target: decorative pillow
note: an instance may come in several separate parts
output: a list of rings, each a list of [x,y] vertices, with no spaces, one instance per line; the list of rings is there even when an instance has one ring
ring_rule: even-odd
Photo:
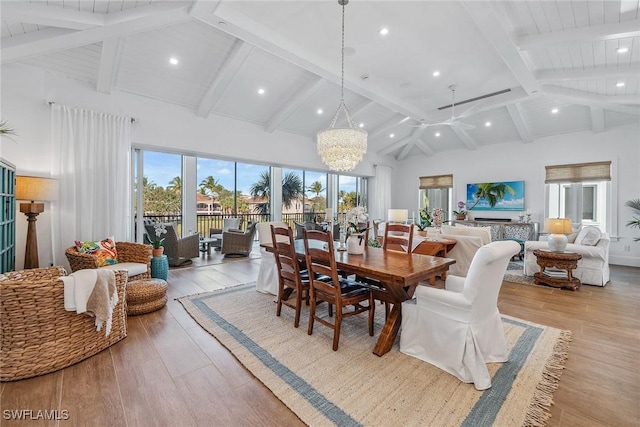
[[[583,227],[580,231],[576,237],[575,244],[583,245],[588,246],[595,246],[598,242],[602,236],[600,229],[594,226]]]
[[[116,247],[113,236],[100,241],[89,241],[83,242],[75,240],[75,245],[79,252],[96,256],[99,267],[116,264],[118,264]]]

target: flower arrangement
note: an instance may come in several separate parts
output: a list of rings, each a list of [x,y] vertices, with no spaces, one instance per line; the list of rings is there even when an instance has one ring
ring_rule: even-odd
[[[359,233],[364,233],[368,228],[368,215],[365,207],[359,206],[350,209],[346,214],[346,219],[347,225],[346,229],[348,234]],[[364,228],[361,224],[365,224]]]
[[[153,243],[153,248],[158,249],[163,246],[163,241],[164,243],[165,238],[161,238],[162,235],[167,233],[166,226],[162,223],[156,222],[154,225],[154,230],[156,237],[156,238]]]
[[[420,218],[420,222],[421,223],[417,224],[417,228],[421,231],[428,227],[431,227],[432,223],[432,218],[430,213],[428,207],[426,207],[419,211]]]
[[[459,216],[466,216],[467,212],[465,209],[466,204],[462,201],[459,201],[457,204],[458,210],[454,210],[453,213],[454,215]]]

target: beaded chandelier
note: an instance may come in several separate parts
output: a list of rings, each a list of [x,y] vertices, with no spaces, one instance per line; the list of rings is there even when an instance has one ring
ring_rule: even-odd
[[[348,4],[348,0],[337,0],[342,7],[342,35],[341,64],[342,68],[341,81],[341,98],[339,106],[328,128],[317,133],[317,150],[322,160],[331,170],[338,171],[351,171],[362,160],[367,148],[367,131],[360,129],[356,126],[344,101],[344,6]],[[341,112],[344,112],[348,127],[338,128],[334,127]]]

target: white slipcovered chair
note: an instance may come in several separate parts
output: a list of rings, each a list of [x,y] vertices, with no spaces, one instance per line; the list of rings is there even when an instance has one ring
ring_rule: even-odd
[[[261,256],[261,261],[256,284],[257,291],[265,293],[269,293],[274,295],[278,295],[278,284],[279,280],[277,266],[274,254],[262,247],[260,248]],[[265,243],[269,244],[272,243],[271,229],[270,227],[272,224],[277,227],[282,227],[287,228],[288,224],[283,222],[276,221],[272,222],[262,222],[257,224],[257,229],[259,237],[259,241],[261,245]]]
[[[483,246],[476,252],[466,278],[448,275],[444,289],[419,286],[415,292],[415,299],[402,303],[402,326],[400,342],[400,351],[429,363],[455,376],[463,382],[474,383],[476,389],[483,390],[491,387],[491,380],[486,363],[505,362],[508,358],[506,342],[501,318],[497,306],[498,295],[509,260],[520,251],[520,245],[514,241],[497,241]]]

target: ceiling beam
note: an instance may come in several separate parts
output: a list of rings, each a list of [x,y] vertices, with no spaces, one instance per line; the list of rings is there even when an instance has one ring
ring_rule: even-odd
[[[406,145],[411,144],[422,136],[427,129],[420,127],[413,130],[411,134],[401,139],[396,142],[386,146],[376,152],[381,155],[386,155]]]
[[[431,148],[431,146],[421,139],[416,140],[416,146],[427,156],[429,157],[434,155],[435,151]]]
[[[253,46],[238,39],[233,46],[232,49],[225,62],[204,95],[197,109],[197,115],[201,117],[207,117],[220,99],[237,73],[243,65],[253,49]]]
[[[485,38],[494,48],[497,53],[511,71],[516,79],[528,94],[536,93],[540,90],[540,86],[530,70],[516,44],[507,30],[503,27],[501,18],[496,10],[493,2],[481,2],[469,0],[463,1],[464,7]]]
[[[266,121],[265,129],[267,132],[272,133],[286,120],[311,96],[319,90],[325,82],[320,77],[314,76],[314,78],[289,98],[281,108],[270,118]]]
[[[363,112],[370,107],[374,105],[373,101],[367,99],[364,103],[357,108],[349,111],[354,118]]]
[[[562,44],[573,43],[602,41],[636,37],[640,36],[640,19],[627,21],[610,23],[550,32],[517,37],[517,43],[520,50],[527,50],[555,46]]]
[[[397,113],[395,115],[386,121],[374,128],[369,131],[368,134],[370,138],[375,137],[389,130],[406,122],[410,117],[405,117],[399,118]]]
[[[592,129],[594,133],[599,133],[605,131],[604,108],[600,107],[592,106],[590,107],[591,119]]]
[[[183,4],[181,9],[163,9],[158,12],[146,14],[139,18],[123,20],[124,14],[118,17],[119,22],[89,29],[37,40],[23,39],[24,43],[18,43],[7,46],[3,44],[0,57],[1,63],[9,63],[37,56],[88,45],[102,41],[108,38],[120,37],[151,30],[189,20],[190,19]],[[125,15],[129,17],[133,16],[133,12]],[[143,8],[148,9],[152,4]],[[118,13],[123,14],[129,10]],[[139,10],[135,16],[139,15]]]
[[[520,136],[521,140],[525,143],[529,143],[533,142],[532,136],[526,124],[523,119],[522,114],[521,108],[519,103],[515,103],[506,106],[508,112]]]
[[[122,37],[117,37],[115,38],[109,38],[104,40],[102,46],[101,56],[96,87],[97,92],[109,94],[111,92],[115,77],[116,71],[120,56],[122,45]]]
[[[614,68],[581,69],[563,70],[559,71],[551,70],[541,70],[535,73],[537,80],[542,83],[571,81],[582,80],[605,79],[627,78],[630,77],[637,78],[640,74],[640,65],[635,64],[633,65],[621,65]]]
[[[195,8],[190,12],[192,17],[233,36],[241,39],[272,54],[338,85],[341,83],[340,74],[335,71],[337,64],[320,57],[314,52],[300,47],[295,40],[288,40],[275,30],[246,16],[223,1],[218,4],[214,11],[210,13],[203,8]],[[361,79],[351,78],[345,74],[344,87],[357,94],[370,99],[392,111],[408,116],[420,118],[429,118],[428,113],[412,104],[406,102],[395,94],[381,89],[370,82],[364,83]]]
[[[413,148],[415,146],[416,142],[415,140],[408,142],[400,152],[396,158],[396,160],[400,161],[405,159]]]
[[[452,130],[465,145],[465,146],[471,150],[475,150],[478,148],[476,143],[472,137],[464,130],[460,128],[457,126],[451,126]]]
[[[79,11],[68,8],[55,7],[42,4],[19,2],[3,2],[2,7],[3,20],[10,22],[17,22],[50,27],[64,28],[76,30],[83,30],[105,25],[105,15]]]
[[[605,96],[551,86],[544,85],[542,89],[543,94],[567,101],[573,103],[590,107],[592,106],[601,107],[607,110],[616,111],[629,114],[640,115],[640,108],[626,105],[618,105],[618,103],[631,103],[636,104],[640,102],[640,96],[635,95],[629,96]]]

